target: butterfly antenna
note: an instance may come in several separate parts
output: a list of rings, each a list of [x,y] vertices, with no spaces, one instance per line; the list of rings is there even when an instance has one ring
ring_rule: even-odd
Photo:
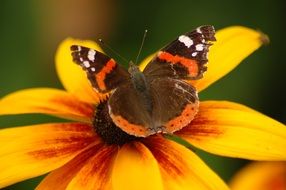
[[[116,51],[113,49],[101,39],[98,39],[99,42],[104,46],[115,54],[127,63],[129,62],[127,59],[122,56]]]
[[[148,30],[146,29],[144,33],[140,47],[138,54],[136,58],[135,64],[137,64],[138,60],[142,50],[146,37]]]

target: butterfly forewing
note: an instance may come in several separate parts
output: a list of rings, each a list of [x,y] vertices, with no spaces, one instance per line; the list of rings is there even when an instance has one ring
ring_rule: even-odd
[[[85,70],[88,78],[95,90],[104,93],[116,88],[121,84],[128,80],[129,75],[127,71],[115,62],[115,60],[100,52],[96,50],[81,46],[74,45],[70,47],[72,52],[73,61],[81,66],[83,70]]]
[[[159,51],[153,59],[146,67],[144,70],[144,74],[150,78],[151,80],[158,77],[167,77],[193,80],[200,79],[203,75],[207,68],[206,64],[208,61],[207,55],[211,44],[211,41],[215,41],[215,31],[213,26],[201,26],[194,30],[183,35],[181,35],[175,40],[165,47]]]

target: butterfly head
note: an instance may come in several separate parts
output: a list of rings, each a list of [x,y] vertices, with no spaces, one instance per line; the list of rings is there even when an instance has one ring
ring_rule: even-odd
[[[133,61],[130,61],[129,64],[128,72],[129,72],[131,76],[135,74],[136,73],[140,73],[141,72],[139,68],[136,64],[133,63]]]
[[[140,70],[138,66],[131,61],[129,63],[128,73],[129,71],[131,81],[132,81],[134,88],[140,91],[147,91],[145,90],[149,87],[147,87],[146,78],[144,74]]]

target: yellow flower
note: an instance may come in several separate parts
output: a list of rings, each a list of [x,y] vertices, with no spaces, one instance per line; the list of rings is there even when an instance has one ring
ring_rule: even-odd
[[[56,57],[56,66],[61,82],[67,91],[45,88],[22,90],[9,95],[0,100],[0,115],[35,113],[42,113],[72,120],[68,123],[51,123],[0,130],[0,188],[27,179],[50,172],[37,188],[38,190],[49,189],[106,189],[116,190],[141,189],[172,190],[176,189],[211,190],[228,190],[227,185],[195,154],[185,147],[160,135],[156,135],[126,142],[120,146],[115,144],[107,145],[94,130],[93,125],[94,114],[100,107],[100,102],[106,100],[106,95],[96,93],[91,87],[85,73],[77,65],[73,63],[70,54],[70,46],[74,44],[85,46],[99,50],[98,45],[93,42],[67,39],[59,47]],[[260,113],[240,104],[224,101],[202,101],[200,105],[200,109],[195,119],[187,126],[175,134],[197,147],[206,151],[220,155],[258,160],[286,160],[286,129],[284,125]],[[263,34],[244,27],[235,26],[218,31],[216,37],[218,42],[210,49],[208,70],[203,79],[193,83],[197,90],[201,91],[236,67],[241,61],[264,43],[266,38]],[[148,58],[140,66],[144,67],[150,58]]]
[[[230,186],[232,190],[285,190],[286,188],[286,162],[255,162],[250,164],[237,173],[231,181]]]

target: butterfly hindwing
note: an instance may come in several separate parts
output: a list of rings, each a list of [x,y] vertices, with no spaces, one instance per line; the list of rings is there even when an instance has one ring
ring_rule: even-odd
[[[128,79],[129,75],[127,71],[115,62],[115,60],[100,52],[96,50],[81,46],[75,45],[71,46],[73,61],[81,66],[86,72],[88,78],[95,90],[102,93],[107,92],[118,87],[119,84],[121,84]]]
[[[151,104],[151,99],[147,98],[146,100],[144,93],[138,93],[130,81],[122,85],[115,90],[111,95],[108,101],[109,114],[115,124],[124,131],[131,135],[144,137],[153,134],[157,132],[151,128],[153,128],[151,112],[150,106]]]
[[[157,78],[152,81],[150,85],[150,89],[152,98],[153,106],[152,117],[154,122],[156,126],[161,126],[162,132],[167,133],[172,133],[186,126],[191,122],[198,111],[199,103],[197,93],[194,87],[183,80],[167,78]]]
[[[136,136],[145,137],[159,132],[168,133],[172,133],[184,127],[191,122],[198,110],[199,102],[195,88],[186,82],[181,80],[168,78],[156,78],[150,84],[150,88],[148,92],[144,91],[139,93],[133,87],[132,82],[122,85],[113,92],[108,102],[109,108],[109,113],[114,123],[120,128],[127,133]]]
[[[143,72],[147,76],[152,79],[159,77],[169,77],[182,79],[193,80],[200,79],[207,68],[206,64],[208,61],[207,54],[211,45],[210,41],[215,41],[215,31],[213,26],[207,26],[201,26],[194,30],[178,37],[178,38],[165,47],[159,51],[153,59],[146,67]]]

